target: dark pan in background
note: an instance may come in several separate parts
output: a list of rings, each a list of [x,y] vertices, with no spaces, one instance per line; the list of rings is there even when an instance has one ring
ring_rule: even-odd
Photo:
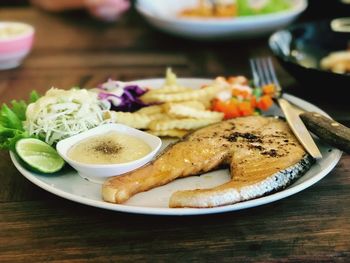
[[[269,39],[269,45],[273,53],[277,58],[283,67],[301,84],[306,93],[329,93],[331,97],[334,94],[344,93],[350,94],[350,74],[339,74],[324,70],[320,68],[320,60],[324,57],[335,51],[345,50],[349,48],[350,38],[350,31],[346,32],[335,31],[332,25],[337,24],[338,20],[330,19],[325,20],[316,21],[294,25],[286,29],[275,32]],[[350,17],[349,19],[349,29],[350,29]],[[345,20],[340,20],[343,22],[348,22]]]

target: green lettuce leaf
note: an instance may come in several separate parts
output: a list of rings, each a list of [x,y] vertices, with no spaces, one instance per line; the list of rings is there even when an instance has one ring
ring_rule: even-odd
[[[22,138],[26,138],[30,136],[28,134],[25,130],[23,126],[23,122],[26,118],[26,111],[28,104],[22,100],[18,101],[14,100],[11,103],[10,107],[6,104],[2,104],[0,111],[0,149],[13,150],[17,141]],[[34,102],[40,97],[37,92],[33,91],[30,95],[28,102],[30,103]]]
[[[40,96],[34,89],[30,94],[29,99],[29,103],[33,103],[37,101],[40,97]]]
[[[14,150],[16,142],[20,139],[29,137],[27,133],[27,132],[19,130],[7,128],[0,125],[0,149],[7,149]]]
[[[0,125],[4,127],[5,128],[21,130],[23,131],[23,128],[22,121],[18,115],[5,104],[3,104],[0,111]]]

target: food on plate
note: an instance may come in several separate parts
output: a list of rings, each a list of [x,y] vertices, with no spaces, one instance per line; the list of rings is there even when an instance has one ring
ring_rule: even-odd
[[[174,103],[170,103],[166,105],[168,106],[167,112],[168,112],[170,116],[179,117],[187,117],[201,119],[205,119],[222,120],[223,114],[219,112],[212,111],[208,111],[203,109],[199,109],[185,104]]]
[[[46,143],[38,139],[32,138],[24,138],[17,141],[15,148],[16,152],[21,159],[23,161],[33,170],[45,173],[53,173],[59,171],[63,167],[65,163],[63,159],[62,159],[54,148]]]
[[[223,119],[224,115],[223,113],[211,111],[209,108],[211,101],[215,96],[217,92],[223,89],[220,85],[203,86],[201,89],[195,89],[178,85],[176,76],[169,67],[166,72],[166,76],[164,84],[161,88],[157,89],[148,88],[144,94],[140,96],[140,100],[144,103],[144,106],[138,110],[133,112],[111,111],[107,114],[118,123],[124,124],[136,128],[145,130],[154,135],[160,136],[177,137],[181,137],[190,131],[219,121]]]
[[[153,105],[146,107],[142,108],[137,111],[138,114],[153,115],[162,113],[163,111],[163,105]]]
[[[0,149],[9,150],[15,150],[15,144],[19,139],[24,138],[30,137],[23,124],[26,118],[26,114],[25,114],[28,104],[28,103],[32,103],[36,101],[40,97],[34,90],[30,95],[28,102],[22,100],[20,101],[12,100],[10,106],[3,104],[0,111]]]
[[[289,9],[291,6],[291,1],[285,0],[211,0],[213,1],[205,0],[199,0],[197,6],[189,8],[183,9],[179,14],[180,17],[184,17],[215,18],[230,18],[240,16],[246,16],[263,14],[267,14],[277,12]]]
[[[103,199],[108,202],[123,203],[135,194],[166,184],[178,178],[201,174],[224,167],[230,168],[232,178],[230,182],[210,189],[200,189],[176,192],[170,197],[169,207],[196,207],[200,208],[227,205],[259,197],[283,188],[301,176],[311,165],[313,161],[312,157],[308,155],[290,130],[288,124],[283,120],[271,117],[255,116],[249,116],[223,121],[198,130],[191,133],[183,139],[167,148],[162,154],[149,164],[127,174],[111,178],[104,183],[102,190]]]
[[[320,63],[322,69],[331,71],[335,73],[346,74],[346,73],[350,73],[350,50],[345,50],[347,51],[339,51],[330,53],[330,54],[322,59]]]
[[[220,121],[227,118],[257,114],[261,114],[259,106],[263,96],[257,95],[260,89],[252,89],[248,84],[248,80],[243,77],[217,78],[211,82],[205,81],[202,86],[195,89],[181,85],[178,81],[175,73],[168,67],[163,85],[158,89],[150,87],[142,87],[135,82],[123,82],[110,79],[96,88],[91,90],[75,88],[67,90],[52,88],[43,96],[39,97],[36,93],[32,93],[29,104],[23,101],[18,102],[13,101],[10,108],[5,104],[1,108],[0,123],[0,148],[14,150],[16,142],[20,139],[30,137],[38,139],[50,145],[54,146],[61,140],[83,132],[106,123],[121,123],[137,129],[141,129],[157,136],[180,138],[195,130]],[[238,104],[238,110],[231,105],[226,109],[223,104]],[[241,106],[249,103],[249,109]],[[267,109],[270,105],[266,105],[260,109]]]
[[[221,88],[217,86],[207,86],[200,89],[196,89],[188,88],[184,90],[177,90],[170,93],[166,87],[165,90],[158,89],[160,90],[151,90],[145,93],[140,99],[146,103],[157,103],[172,102],[176,102],[194,100],[204,100],[212,98]]]
[[[215,81],[218,85],[219,83],[225,88],[218,92],[215,98],[211,102],[212,106],[212,110],[225,113],[224,114],[225,119],[227,119],[244,116],[257,115],[261,114],[261,112],[269,109],[273,104],[273,97],[276,91],[276,87],[272,84],[266,85],[261,88],[257,87],[253,88],[248,84],[248,79],[242,76],[238,76],[236,77],[230,77],[226,79],[222,77],[217,77]]]
[[[206,110],[204,104],[198,101],[186,101],[184,102],[173,102],[156,105],[143,108],[138,111],[132,113],[128,112],[117,112],[113,111],[109,112],[111,120],[112,119],[119,123],[127,125],[131,127],[145,130],[155,135],[158,134],[168,134],[165,136],[178,137],[185,135],[184,131],[187,130],[187,132],[219,121],[223,119],[224,115],[223,113]],[[165,130],[172,130],[166,133]],[[175,128],[177,132],[174,132]],[[183,130],[180,132],[177,130]]]
[[[149,125],[150,122],[153,115],[149,115],[135,112],[136,113],[126,112],[120,112],[112,111],[107,114],[110,114],[111,119],[114,119],[118,123],[124,124],[134,128],[141,129],[147,129]]]
[[[26,110],[26,118],[24,126],[30,136],[36,136],[40,139],[51,145],[56,143],[61,140],[77,134],[107,122],[103,116],[106,111],[97,97],[97,94],[84,89],[75,89],[65,90],[52,88],[45,93],[45,95],[39,98],[36,102],[29,104]]]
[[[115,111],[133,112],[147,105],[140,100],[140,96],[144,94],[146,90],[139,86],[131,83],[114,80],[110,79],[106,82],[101,84],[95,89],[93,91],[97,92],[99,100],[103,102],[106,106],[108,108]]]
[[[252,88],[249,84],[248,79],[242,76],[232,77],[226,78],[222,77],[218,77],[210,83],[205,84],[201,87],[197,89],[182,86],[178,82],[176,76],[169,67],[166,72],[166,76],[164,84],[161,88],[156,89],[148,88],[144,94],[140,96],[140,99],[145,105],[138,110],[133,112],[111,111],[109,114],[115,121],[132,127],[145,130],[157,136],[182,137],[188,132],[222,120],[242,116],[257,115],[264,111],[268,110],[273,104],[272,98],[275,92],[275,87],[272,85],[268,85],[261,88]]]
[[[156,136],[163,137],[168,137],[181,138],[185,136],[189,131],[188,130],[178,129],[169,129],[165,130],[149,130],[148,133],[149,133]]]
[[[160,120],[156,120],[151,122],[149,127],[151,131],[162,131],[175,129],[190,130],[196,129],[218,122],[218,120],[216,119],[201,119],[187,118],[185,119],[178,119]]]
[[[112,131],[107,133],[96,136],[92,136],[86,139],[80,141],[71,147],[67,152],[67,156],[74,161],[89,164],[116,164],[130,162],[141,158],[148,154],[151,150],[150,146],[142,140],[136,137],[125,134],[119,133],[115,131]]]

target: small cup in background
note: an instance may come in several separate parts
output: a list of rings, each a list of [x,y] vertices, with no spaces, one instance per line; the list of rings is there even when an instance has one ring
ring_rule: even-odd
[[[10,69],[19,66],[24,58],[28,55],[32,47],[35,33],[34,27],[28,24],[19,22],[0,21],[0,70]]]

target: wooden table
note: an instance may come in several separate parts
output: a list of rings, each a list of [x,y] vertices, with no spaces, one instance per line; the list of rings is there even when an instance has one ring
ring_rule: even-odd
[[[30,183],[13,166],[7,152],[2,152],[0,166],[0,262],[38,262],[45,261],[68,262],[120,262],[124,261],[143,262],[187,261],[204,262],[275,262],[328,262],[332,261],[347,262],[350,258],[350,155],[344,154],[336,168],[322,181],[300,193],[275,203],[237,212],[206,216],[173,217],[133,215],[109,211],[78,204],[55,196]],[[7,102],[13,99],[26,98],[30,90],[35,89],[42,93],[52,86],[66,88],[76,85],[83,87],[92,87],[110,77],[123,80],[128,80],[163,76],[166,66],[172,66],[179,76],[213,77],[218,75],[249,74],[248,57],[270,54],[265,39],[219,43],[203,43],[178,39],[160,33],[152,29],[136,14],[131,12],[116,24],[106,25],[77,14],[55,15],[49,14],[28,7],[24,8],[0,8],[0,20],[20,20],[33,24],[37,31],[36,42],[33,51],[20,68],[0,72],[0,102]],[[278,73],[284,86],[291,92],[307,99],[329,112],[333,117],[346,124],[350,123],[349,106],[330,102],[324,99],[303,96],[303,87],[299,86],[279,67]]]

